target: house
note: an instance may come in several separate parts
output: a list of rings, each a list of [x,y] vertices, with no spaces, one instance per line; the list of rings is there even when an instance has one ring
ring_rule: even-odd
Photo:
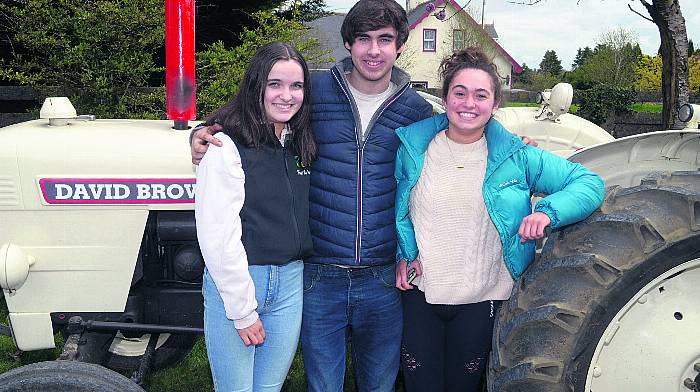
[[[433,2],[414,0],[407,0],[406,5],[410,29],[410,34],[404,51],[396,63],[411,75],[413,86],[427,88],[442,88],[437,71],[442,59],[456,49],[475,44],[479,45],[492,57],[505,88],[510,88],[512,73],[521,73],[522,67],[497,43],[498,37],[493,24],[486,24],[483,29],[455,0],[437,0]],[[349,55],[341,40],[340,30],[345,14],[335,13],[307,23],[310,34],[318,39],[321,47],[331,51],[330,55],[337,61]],[[335,63],[311,63],[309,67],[313,70],[327,70]],[[444,17],[441,21],[435,16],[444,10]],[[426,8],[432,3],[435,9]]]
[[[454,0],[437,0],[433,2],[416,0],[407,0],[406,5],[410,30],[409,37],[404,51],[398,59],[397,64],[409,73],[414,87],[431,88],[441,88],[441,82],[437,71],[443,58],[455,51],[470,45],[479,46],[490,56],[496,67],[504,88],[510,88],[512,80],[512,74],[521,72],[522,68],[504,48],[497,42],[498,36],[493,24],[485,24],[483,28],[470,15],[465,9]]]

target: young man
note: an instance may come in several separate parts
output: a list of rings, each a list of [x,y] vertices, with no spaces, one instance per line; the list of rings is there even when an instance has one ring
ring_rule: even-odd
[[[360,391],[392,391],[399,366],[402,317],[399,291],[395,287],[396,232],[394,222],[394,201],[395,197],[394,160],[399,141],[393,130],[431,116],[431,106],[409,87],[410,76],[393,65],[406,44],[408,25],[405,11],[395,0],[360,0],[348,13],[341,28],[342,38],[351,56],[337,63],[331,70],[312,76],[312,126],[319,150],[319,159],[311,165],[310,224],[315,254],[304,262],[304,300],[301,338],[309,391],[343,391],[347,336],[351,335],[355,380]],[[204,155],[207,142],[218,143],[211,135],[219,127],[208,127],[195,132],[192,153],[195,164]]]

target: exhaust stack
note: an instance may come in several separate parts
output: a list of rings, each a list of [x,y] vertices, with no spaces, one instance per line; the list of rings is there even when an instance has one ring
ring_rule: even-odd
[[[195,67],[195,0],[165,0],[166,52],[166,83],[167,115],[169,119],[174,120],[174,129],[188,129],[188,120],[196,119],[196,90]]]

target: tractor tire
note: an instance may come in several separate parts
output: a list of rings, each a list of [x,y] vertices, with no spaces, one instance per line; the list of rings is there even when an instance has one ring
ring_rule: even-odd
[[[138,338],[125,338],[118,334],[110,345],[102,363],[109,369],[118,370],[133,370],[138,369],[144,352],[148,343],[150,335],[146,334]],[[152,370],[159,370],[173,366],[189,354],[197,339],[197,335],[184,335],[162,334],[159,338],[153,359]]]
[[[700,391],[692,382],[700,381],[700,345],[697,338],[700,327],[700,242],[700,171],[689,172],[655,173],[645,178],[640,185],[628,188],[610,187],[601,208],[585,221],[555,231],[548,239],[541,255],[516,283],[510,299],[501,307],[494,332],[488,382],[489,392],[638,391]]]
[[[72,361],[47,361],[32,364],[11,370],[0,375],[0,392],[53,392],[57,391],[66,392],[145,392],[142,388],[127,378],[117,373],[95,364]]]

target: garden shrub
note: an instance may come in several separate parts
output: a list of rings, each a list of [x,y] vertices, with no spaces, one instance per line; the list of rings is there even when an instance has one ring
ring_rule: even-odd
[[[578,91],[579,98],[578,103],[580,106],[577,114],[582,117],[598,125],[603,124],[611,113],[620,114],[628,112],[628,108],[634,101],[635,93],[632,89],[627,89],[605,85],[597,85],[590,89]]]

